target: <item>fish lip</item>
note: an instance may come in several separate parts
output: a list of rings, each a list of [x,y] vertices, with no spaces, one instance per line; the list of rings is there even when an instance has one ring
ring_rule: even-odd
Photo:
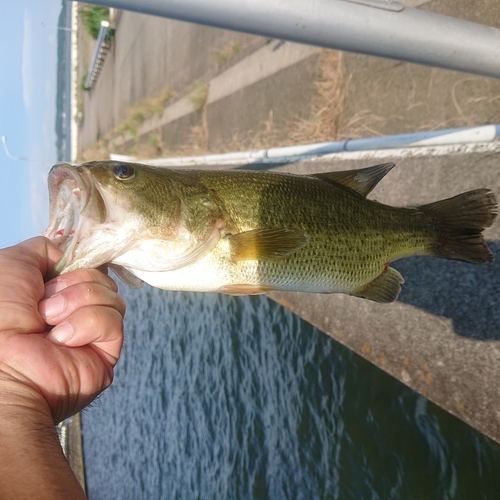
[[[49,190],[50,208],[52,209],[55,202],[59,194],[60,186],[63,181],[69,179],[74,180],[81,193],[85,198],[83,205],[85,207],[86,202],[88,183],[85,182],[78,168],[72,165],[65,163],[61,163],[53,166],[49,172],[48,181]]]
[[[65,179],[69,178],[73,178],[77,184],[81,187],[85,187],[82,179],[77,167],[67,163],[58,163],[53,166],[50,171],[48,181],[50,194],[53,195],[58,188],[60,183]]]
[[[58,197],[61,184],[64,180],[70,179],[74,180],[81,192],[81,193],[85,195],[87,186],[76,167],[67,163],[58,163],[50,169],[48,182],[49,186],[49,194],[51,214],[52,217],[52,209]]]

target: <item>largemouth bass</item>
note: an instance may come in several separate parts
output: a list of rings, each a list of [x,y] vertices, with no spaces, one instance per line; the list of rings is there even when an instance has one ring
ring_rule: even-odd
[[[399,272],[388,266],[394,260],[415,255],[430,255],[476,263],[490,262],[494,259],[482,236],[482,231],[494,222],[497,206],[494,195],[488,189],[478,189],[444,200],[414,208],[396,208],[366,199],[367,195],[394,165],[385,164],[354,171],[324,173],[303,176],[283,173],[244,171],[174,170],[113,161],[86,162],[76,167],[65,164],[54,165],[49,175],[50,225],[45,234],[65,253],[55,267],[55,274],[107,264],[131,287],[145,282],[162,289],[192,291],[213,291],[231,294],[256,294],[274,290],[348,294],[380,302],[396,301],[403,279]]]

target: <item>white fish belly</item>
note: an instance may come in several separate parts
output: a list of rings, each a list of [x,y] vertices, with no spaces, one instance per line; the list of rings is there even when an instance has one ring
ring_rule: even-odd
[[[130,268],[127,268],[136,276],[152,286],[167,290],[190,291],[195,291],[206,292],[217,291],[226,286],[237,284],[245,284],[256,285],[260,284],[258,276],[258,261],[252,261],[246,262],[244,266],[235,266],[228,262],[223,266],[219,260],[214,258],[213,254],[209,254],[199,261],[187,266],[174,270],[161,272],[151,271],[141,271]]]

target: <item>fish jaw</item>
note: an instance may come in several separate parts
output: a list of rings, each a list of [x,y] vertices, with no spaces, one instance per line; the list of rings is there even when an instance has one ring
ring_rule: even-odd
[[[132,238],[129,232],[121,230],[124,218],[130,207],[126,200],[119,200],[115,197],[111,202],[109,194],[104,192],[87,169],[74,167],[68,164],[58,164],[53,167],[49,174],[50,224],[43,235],[51,240],[64,254],[56,264],[52,273],[53,276],[82,268],[94,268],[111,261],[118,254],[130,245]]]

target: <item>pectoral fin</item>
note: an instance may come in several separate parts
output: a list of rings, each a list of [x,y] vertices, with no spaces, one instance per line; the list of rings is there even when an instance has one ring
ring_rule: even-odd
[[[144,281],[138,278],[127,269],[125,267],[110,263],[107,263],[108,267],[112,269],[116,275],[120,278],[122,282],[129,286],[131,288],[136,289],[140,288],[144,285]]]
[[[345,186],[365,197],[369,194],[383,177],[394,167],[394,163],[386,163],[361,169],[345,171],[331,172],[313,174],[310,176],[318,178],[327,182],[331,182]]]
[[[234,262],[249,260],[261,260],[278,259],[286,257],[294,253],[304,247],[309,241],[309,237],[304,231],[295,229],[284,229],[274,228],[272,229],[258,229],[226,236],[230,241],[232,260]]]
[[[367,284],[351,293],[354,296],[371,300],[381,303],[388,303],[396,300],[400,292],[402,283],[404,283],[404,280],[399,272],[391,267],[387,267],[382,274]]]

